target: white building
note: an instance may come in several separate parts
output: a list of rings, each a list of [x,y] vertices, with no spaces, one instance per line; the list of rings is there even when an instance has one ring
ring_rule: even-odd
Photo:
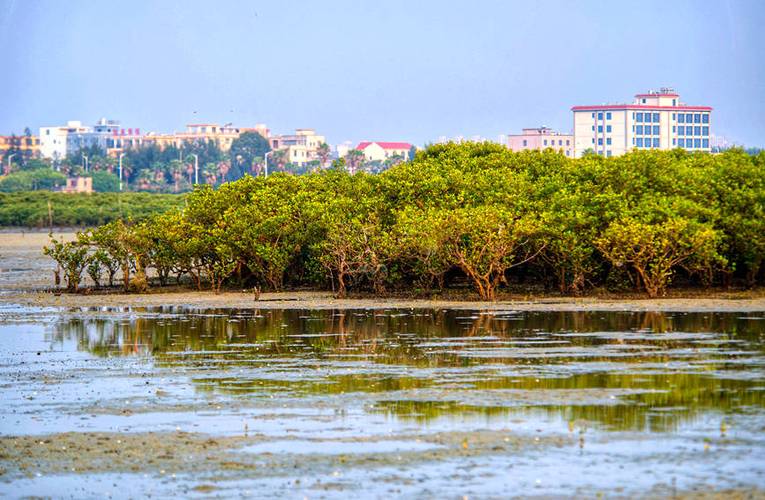
[[[604,156],[617,156],[634,149],[663,149],[683,148],[692,151],[711,151],[710,133],[712,108],[707,106],[692,106],[681,103],[679,95],[670,88],[663,88],[659,91],[652,91],[646,94],[637,94],[632,104],[613,104],[586,106],[576,106],[572,107],[574,122],[574,155],[578,158],[589,150]]]
[[[314,160],[320,160],[318,153],[320,146],[326,142],[325,137],[317,134],[314,129],[296,129],[295,134],[274,136],[269,138],[270,145],[273,150],[286,150],[287,156],[287,162],[294,165],[303,166]]]
[[[56,161],[64,159],[67,153],[67,141],[69,134],[82,133],[90,131],[90,127],[83,126],[80,121],[68,121],[66,126],[40,127],[39,131],[40,143],[40,153],[42,157],[52,159]]]
[[[401,142],[375,142],[365,141],[358,144],[355,148],[363,153],[367,161],[379,161],[383,162],[387,159],[396,156],[400,157],[405,161],[410,160],[410,151],[412,147],[411,143]]]
[[[101,118],[91,129],[89,126],[88,130],[71,132],[67,136],[67,153],[75,153],[81,149],[96,146],[105,152],[114,146],[114,139],[120,132],[120,126],[118,121]]]

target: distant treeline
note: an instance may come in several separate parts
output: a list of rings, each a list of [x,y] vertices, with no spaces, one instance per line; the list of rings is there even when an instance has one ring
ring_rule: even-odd
[[[378,175],[350,174],[336,170],[301,176],[278,174],[266,179],[247,177],[216,189],[201,187],[186,196],[186,206],[133,224],[118,221],[81,234],[77,241],[64,244],[54,240],[48,250],[74,291],[85,271],[98,283],[106,272],[111,283],[119,271],[126,289],[143,290],[147,287],[146,270],[152,268],[161,281],[188,276],[200,288],[207,286],[217,290],[226,285],[278,290],[285,286],[313,286],[345,294],[347,290],[379,293],[439,289],[467,281],[484,300],[494,299],[498,290],[513,285],[543,287],[577,295],[595,287],[642,290],[650,296],[662,295],[672,282],[705,286],[737,282],[753,285],[763,280],[762,264],[765,253],[765,152],[754,156],[736,150],[717,155],[669,151],[641,151],[613,158],[590,155],[574,160],[553,151],[515,153],[491,143],[438,144],[418,153],[415,159]]]
[[[137,193],[111,193],[71,194],[42,191],[33,192],[5,193],[0,192],[0,226],[33,227],[64,226],[99,226],[120,219],[139,221],[182,205],[184,198],[180,195]]]

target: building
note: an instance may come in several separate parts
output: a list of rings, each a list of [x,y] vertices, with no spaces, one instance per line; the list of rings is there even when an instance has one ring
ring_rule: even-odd
[[[565,134],[553,131],[549,128],[543,126],[538,128],[526,128],[522,129],[522,134],[518,135],[507,135],[507,145],[509,149],[513,151],[534,150],[543,150],[549,148],[562,151],[566,156],[573,157],[573,152],[574,136],[570,134]]]
[[[410,160],[410,151],[412,147],[411,143],[401,142],[379,142],[363,141],[358,144],[355,149],[363,153],[367,161],[378,161],[383,162],[388,159],[397,156],[406,161]]]
[[[9,136],[0,136],[0,158],[5,158],[10,154],[20,155],[13,158],[15,160],[35,158],[40,155],[40,141],[38,137],[31,135],[30,136],[24,135],[18,136],[13,135]]]
[[[303,166],[312,161],[320,161],[319,152],[320,146],[326,142],[325,137],[317,134],[314,129],[296,129],[295,134],[274,136],[269,138],[269,142],[272,150],[285,150],[288,163],[298,166]]]
[[[92,177],[85,177],[77,176],[79,177],[67,178],[66,186],[61,188],[61,192],[68,193],[93,193]]]
[[[81,121],[68,121],[66,125],[61,126],[43,127],[39,128],[40,153],[43,158],[48,158],[56,161],[64,159],[67,153],[67,141],[69,134],[89,132],[90,128],[82,125]]]
[[[690,151],[711,151],[710,133],[712,108],[707,106],[693,106],[682,103],[679,95],[672,88],[664,88],[660,90],[636,95],[633,104],[610,104],[587,106],[574,106],[572,109],[574,121],[574,157],[580,157],[589,150],[605,156],[617,156],[632,150],[685,148]]]

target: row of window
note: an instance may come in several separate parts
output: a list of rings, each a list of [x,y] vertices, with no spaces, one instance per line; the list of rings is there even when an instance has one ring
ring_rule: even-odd
[[[636,125],[638,126],[633,126],[634,130],[637,135],[660,135],[660,126],[656,125],[650,126],[652,125]]]
[[[704,136],[709,135],[709,126],[677,126],[676,130],[678,135]],[[673,132],[675,132],[675,127],[673,127]]]
[[[709,114],[707,113],[702,114],[696,113],[695,114],[689,113],[677,113],[677,123],[702,123],[706,124],[709,123]],[[673,112],[672,119],[675,120],[676,116]]]
[[[606,125],[605,129],[607,134],[612,132],[612,126],[610,125]],[[598,133],[602,133],[603,131],[603,125],[598,125],[597,127],[597,131]],[[596,130],[594,124],[592,127],[592,131],[594,131]]]
[[[612,143],[612,139],[609,137],[607,137],[605,141],[606,146],[607,145],[611,145]],[[599,138],[597,139],[597,143],[600,147],[601,146],[604,144],[603,138]],[[595,144],[595,140],[593,137],[592,142],[594,144]]]
[[[637,147],[641,147],[652,148],[650,147],[659,148],[660,146],[660,138],[645,138],[639,137],[634,139],[634,142]]]
[[[660,113],[638,112],[633,114],[633,118],[636,122],[643,123],[660,123]]]
[[[549,141],[549,145],[551,146],[555,146],[555,140],[553,139]],[[559,138],[558,142],[558,146],[563,146],[563,140]],[[523,146],[526,147],[528,146],[528,141],[524,139],[523,142]],[[543,143],[544,146],[548,146],[548,140],[544,138]],[[566,146],[570,146],[570,139],[566,139],[565,144]]]
[[[686,139],[680,138],[678,139],[673,139],[673,145],[677,145],[678,147],[689,148],[709,148],[709,139],[700,139],[696,138],[692,139],[688,138]]]
[[[604,113],[602,112],[598,112],[597,115],[597,120],[602,121],[604,118]],[[611,120],[612,118],[612,113],[610,112],[606,112],[605,115],[605,119],[607,120]],[[592,118],[596,118],[596,114],[594,111],[592,114]]]

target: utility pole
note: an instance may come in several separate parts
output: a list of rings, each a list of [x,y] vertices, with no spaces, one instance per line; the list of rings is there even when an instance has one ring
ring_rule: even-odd
[[[84,160],[84,170],[86,174],[88,171],[88,156],[83,154],[82,156]]]
[[[11,161],[13,157],[17,155],[17,153],[13,153],[8,156],[8,162],[6,174],[10,174],[11,172]]]
[[[273,154],[274,151],[269,151],[264,155],[265,163],[265,175],[266,179],[268,175],[268,156],[272,154]]]
[[[193,153],[189,155],[192,156],[194,156],[195,160],[195,180],[194,184],[198,184],[199,183],[198,180],[198,155]]]
[[[123,188],[123,173],[122,160],[126,153],[122,152],[124,153],[120,153],[119,158],[119,191],[122,192]]]

